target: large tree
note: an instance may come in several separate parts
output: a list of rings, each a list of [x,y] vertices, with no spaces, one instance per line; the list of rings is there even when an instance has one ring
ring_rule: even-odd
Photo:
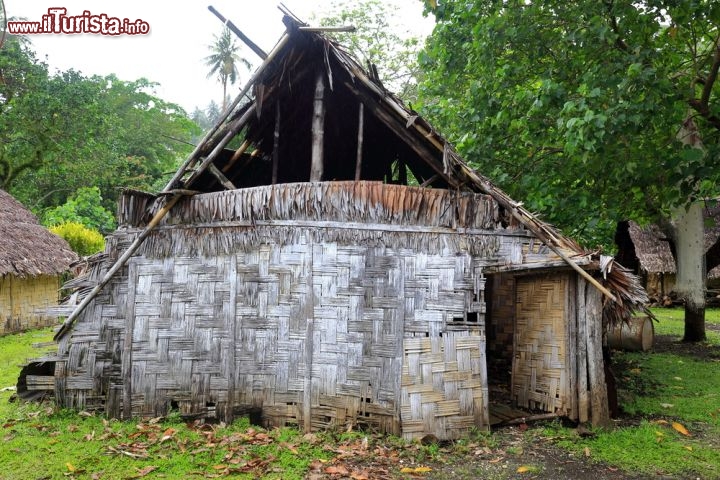
[[[224,27],[220,35],[215,35],[213,44],[208,47],[212,53],[205,58],[206,65],[211,68],[207,75],[208,79],[216,75],[222,86],[223,90],[222,110],[225,110],[227,103],[227,88],[228,82],[232,85],[237,81],[239,72],[237,67],[239,63],[249,69],[251,66],[247,59],[243,58],[239,54],[240,47],[236,43],[229,28]]]
[[[617,221],[626,218],[660,222],[674,241],[679,271],[678,288],[686,303],[685,341],[704,340],[704,286],[702,199],[718,196],[720,115],[717,75],[720,64],[720,3],[711,0],[681,1],[667,0],[615,1],[611,0],[469,1],[427,2],[438,23],[420,59],[426,75],[421,88],[424,112],[442,126],[466,157],[527,205],[585,242],[609,244]]]
[[[119,189],[123,187],[150,189],[164,177],[171,175],[177,163],[190,149],[188,143],[196,128],[179,106],[165,102],[152,94],[154,84],[146,80],[124,81],[111,75],[86,77],[75,71],[68,71],[50,75],[45,64],[37,60],[29,45],[10,38],[0,50],[0,188],[8,190],[38,213],[45,209],[63,204],[81,187],[99,187],[107,209],[114,210]]]

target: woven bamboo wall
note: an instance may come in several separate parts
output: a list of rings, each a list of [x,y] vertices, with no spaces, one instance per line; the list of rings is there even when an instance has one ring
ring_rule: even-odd
[[[216,257],[133,258],[124,274],[117,278],[89,309],[64,346],[68,361],[58,367],[62,402],[71,407],[103,409],[111,416],[123,416],[129,397],[133,416],[165,415],[173,405],[183,413],[227,418],[227,409],[238,412],[261,407],[264,421],[270,425],[303,424],[308,390],[312,428],[363,425],[413,438],[430,433],[450,439],[488,423],[482,312],[471,326],[464,320],[475,285],[472,257],[431,255],[409,250],[301,242],[293,245],[264,244],[251,251]],[[425,375],[403,376],[403,393],[401,398],[402,362],[410,360]],[[423,342],[427,355],[407,353],[413,340]],[[131,334],[129,349],[124,337]]]
[[[39,312],[49,307],[57,305],[58,301],[59,277],[55,276],[43,275],[23,278],[10,275],[0,276],[0,336],[52,325],[57,322],[57,318]]]
[[[512,371],[512,396],[518,406],[550,412],[566,409],[569,403],[568,364],[566,356],[567,342],[567,320],[566,315],[569,275],[565,274],[519,276],[516,280],[516,311],[515,354]]]
[[[530,252],[535,263],[542,254],[531,249],[532,238],[523,230],[494,230],[498,206],[487,196],[473,196],[463,199],[447,192],[385,185],[374,182],[341,182],[334,188],[307,184],[268,187],[200,195],[187,200],[150,236],[129,263],[87,307],[70,333],[61,338],[56,373],[56,397],[62,406],[103,411],[113,417],[159,416],[176,407],[182,414],[229,419],[252,408],[259,408],[267,425],[296,424],[308,429],[361,425],[414,438],[431,433],[440,438],[458,438],[471,427],[487,427],[487,385],[485,347],[484,267],[523,263],[523,252]],[[86,285],[95,283],[140,231],[128,223],[107,239],[106,252],[93,266]],[[129,195],[120,203],[126,219],[141,225],[159,204],[149,195]]]

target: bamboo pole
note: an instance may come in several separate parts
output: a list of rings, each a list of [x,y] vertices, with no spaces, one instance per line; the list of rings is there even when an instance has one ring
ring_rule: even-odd
[[[124,265],[134,253],[148,235],[170,210],[184,195],[176,194],[170,198],[167,202],[154,216],[143,231],[128,248],[108,271],[101,280],[89,293],[66,319],[54,337],[56,341],[70,328],[78,316],[95,297],[109,281]]]
[[[246,139],[241,145],[234,153],[231,158],[228,162],[222,169],[222,173],[227,173],[242,155],[247,149],[251,145],[250,141]]]
[[[324,125],[325,114],[324,87],[323,72],[318,72],[316,80],[313,108],[312,129],[312,142],[311,159],[310,182],[317,182],[322,180],[323,170]]]
[[[361,101],[359,105],[358,120],[357,149],[356,158],[355,181],[359,181],[361,177],[362,157],[363,146],[364,126],[364,105]]]
[[[219,143],[215,147],[198,168],[185,183],[186,188],[191,186],[208,166],[212,163],[225,147],[245,125],[255,113],[255,104],[253,103],[242,116],[232,123],[228,131]]]
[[[219,182],[228,190],[235,190],[236,187],[213,163],[209,164],[207,169],[217,180]]]

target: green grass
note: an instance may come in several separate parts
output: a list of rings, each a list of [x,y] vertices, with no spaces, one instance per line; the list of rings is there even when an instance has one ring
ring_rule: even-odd
[[[676,337],[680,340],[684,333],[684,309],[680,308],[653,308],[652,311],[658,321],[654,323],[656,335],[670,335]],[[720,325],[720,308],[706,309],[706,325]],[[707,329],[707,345],[720,346],[720,332]]]
[[[20,364],[32,358],[36,358],[41,356],[48,351],[55,351],[57,347],[52,347],[48,349],[41,349],[33,348],[32,344],[52,341],[53,333],[51,328],[10,335],[0,337],[0,389],[15,385],[18,377]]]
[[[620,467],[628,471],[652,475],[658,474],[684,477],[720,478],[720,359],[711,356],[701,357],[681,353],[627,352],[615,352],[614,361],[623,368],[618,381],[621,407],[626,415],[623,423],[630,423],[627,415],[637,419],[637,425],[594,431],[594,437],[579,438],[574,430],[561,427],[558,422],[551,424],[544,433],[545,437],[554,439],[558,444],[581,455],[590,454],[591,459]],[[679,343],[683,334],[683,309],[653,309],[659,321],[655,326],[655,335],[670,335]],[[720,345],[720,334],[709,329],[707,341],[685,349],[713,349]],[[707,325],[720,325],[720,309],[707,310],[706,319]],[[689,432],[688,436],[681,434],[682,426]]]
[[[449,447],[409,445],[396,437],[336,432],[305,436],[293,428],[267,430],[250,426],[245,418],[227,426],[203,426],[185,423],[177,415],[157,421],[124,422],[58,409],[50,404],[8,403],[12,391],[0,392],[0,480],[31,479],[201,478],[230,475],[237,478],[300,479],[331,466],[362,469],[371,464],[399,475],[401,465],[431,464],[435,466],[471,456],[478,451],[491,451],[490,457],[513,457],[520,453],[514,445],[503,445],[501,437],[494,433],[477,432]],[[539,441],[551,441],[576,453],[577,457],[606,463],[632,472],[650,476],[665,475],[680,477],[720,478],[720,362],[717,356],[687,354],[692,347],[715,353],[720,345],[720,335],[709,328],[707,342],[672,353],[619,353],[614,357],[623,368],[618,380],[625,417],[617,429],[594,430],[591,437],[579,437],[574,429],[566,428],[557,422],[531,428],[526,433]],[[22,362],[42,354],[31,344],[49,341],[53,331],[46,329],[0,338],[0,388],[15,384]],[[683,333],[682,310],[657,309],[654,314],[661,320],[655,326],[657,335],[671,335],[679,341]],[[720,309],[707,311],[708,326],[720,325]],[[366,458],[353,467],[349,458]],[[685,427],[690,435],[683,435],[677,425]]]

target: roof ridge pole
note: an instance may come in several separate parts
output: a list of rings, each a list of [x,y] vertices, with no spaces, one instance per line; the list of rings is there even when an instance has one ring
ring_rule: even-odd
[[[206,144],[219,129],[237,106],[245,95],[255,83],[268,65],[272,62],[279,52],[285,45],[289,39],[289,34],[286,32],[280,39],[273,49],[267,56],[267,57],[254,73],[232,103],[221,116],[213,127],[206,134],[186,160],[180,167],[173,177],[164,188],[162,192],[167,192],[173,189],[176,184],[184,174],[187,169],[197,160],[200,152]]]
[[[233,22],[221,15],[212,5],[208,6],[208,10],[218,17],[218,19],[239,38],[256,54],[264,61],[268,56],[264,51],[240,30]]]

